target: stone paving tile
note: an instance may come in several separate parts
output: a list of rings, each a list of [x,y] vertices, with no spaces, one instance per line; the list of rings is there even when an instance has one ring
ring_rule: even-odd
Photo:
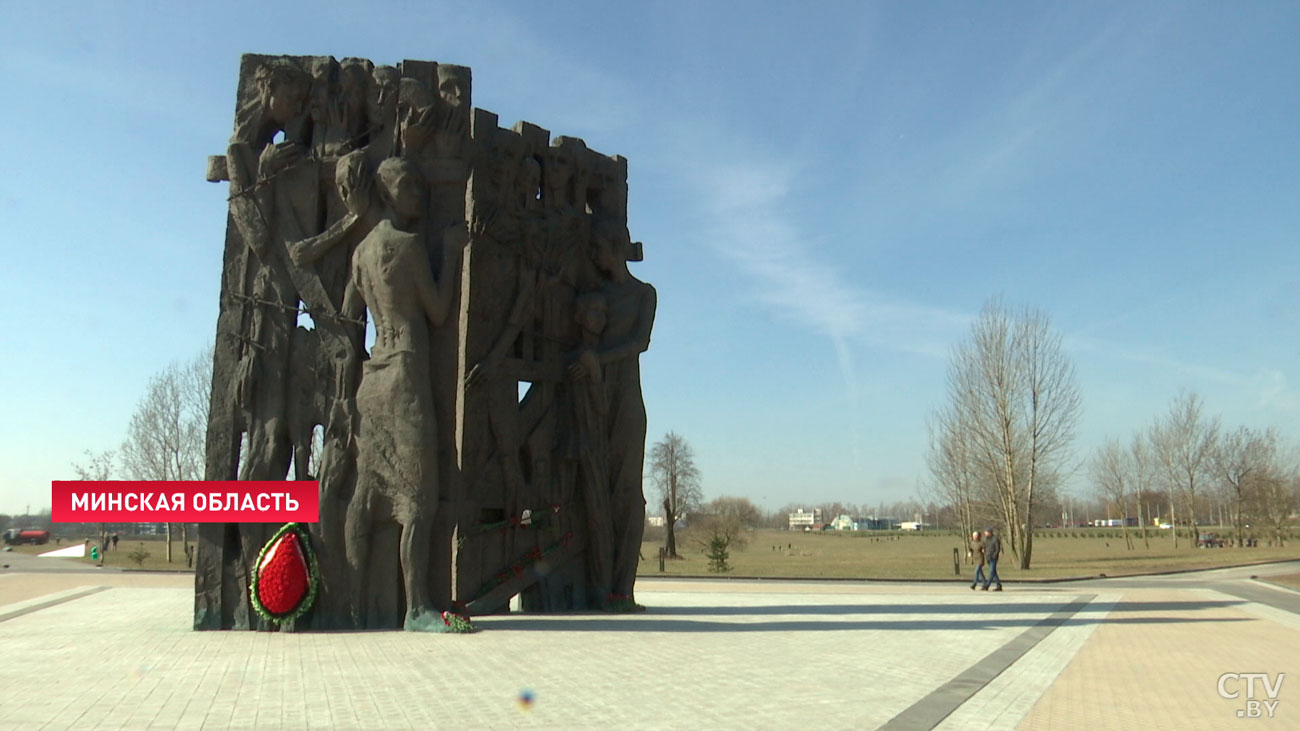
[[[12,664],[0,665],[0,727],[183,728],[535,728],[799,728],[812,719],[825,728],[869,728],[881,724],[1072,599],[1072,593],[958,594],[949,589],[920,592],[819,591],[805,586],[791,593],[768,585],[767,591],[642,590],[639,597],[653,609],[640,615],[513,615],[478,619],[485,631],[468,637],[385,632],[302,634],[194,632],[188,627],[193,596],[185,589],[111,589],[0,623],[0,644],[10,656],[43,658],[39,678]],[[524,690],[534,693],[535,702],[526,709],[517,701]]]
[[[943,721],[937,728],[953,731],[984,729],[1014,729],[1092,635],[1094,631],[1107,617],[1121,595],[1112,593],[1099,595],[1084,609],[1066,621]]]
[[[51,594],[85,586],[118,586],[138,588],[154,587],[159,588],[193,588],[194,576],[190,574],[108,571],[65,571],[45,573],[9,572],[0,570],[0,611],[15,603],[46,597]]]
[[[1257,722],[1260,728],[1300,729],[1300,682],[1287,686],[1300,675],[1300,630],[1292,625],[1255,617],[1260,608],[1215,591],[1132,590],[1113,608],[1109,620],[1099,628],[1025,718],[1021,730],[1173,728],[1183,730],[1236,728],[1244,701],[1226,700],[1218,696],[1217,679],[1224,672],[1286,672],[1276,719]]]

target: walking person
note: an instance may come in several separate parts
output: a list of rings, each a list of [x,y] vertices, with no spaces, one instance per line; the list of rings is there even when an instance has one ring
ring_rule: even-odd
[[[985,557],[985,546],[979,531],[974,531],[971,536],[968,549],[968,555],[976,566],[973,582],[970,586],[971,590],[975,590],[980,583],[986,583],[987,580],[984,573]]]
[[[997,572],[997,565],[1001,549],[1000,539],[991,527],[985,531],[983,543],[984,547],[984,555],[989,567],[988,575],[983,586],[983,590],[989,590],[991,584],[996,583],[995,591],[1002,591],[1002,583]]]

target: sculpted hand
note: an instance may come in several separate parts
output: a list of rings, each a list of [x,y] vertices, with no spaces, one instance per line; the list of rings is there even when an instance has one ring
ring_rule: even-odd
[[[302,266],[308,263],[309,240],[302,240],[288,244],[288,252],[291,262],[298,266]]]
[[[459,252],[465,248],[469,240],[469,233],[466,225],[462,222],[451,226],[444,232],[443,239],[444,247],[450,250]]]
[[[568,371],[569,375],[576,380],[581,380],[587,377],[587,372],[583,364],[579,361],[576,361],[569,366]]]
[[[253,395],[256,389],[258,365],[254,354],[244,355],[238,364],[235,381],[237,385],[237,396],[240,406],[244,409],[250,409],[253,401]]]
[[[302,160],[306,149],[300,144],[289,142],[281,142],[264,148],[259,160],[259,175],[263,178],[269,177]]]
[[[491,379],[495,375],[496,367],[496,362],[492,359],[485,359],[475,365],[466,376],[465,383],[467,389],[474,388]]]
[[[434,134],[434,107],[431,105],[422,109],[409,108],[404,118],[402,128],[402,139],[403,145],[409,152],[418,153],[425,147]]]
[[[593,379],[597,377],[599,373],[599,361],[594,351],[586,350],[580,353],[569,367],[568,371],[571,377],[578,380],[589,378]]]
[[[475,216],[470,223],[469,228],[469,234],[475,238],[479,238],[487,236],[489,231],[495,224],[497,218],[497,214],[494,209],[485,215]]]

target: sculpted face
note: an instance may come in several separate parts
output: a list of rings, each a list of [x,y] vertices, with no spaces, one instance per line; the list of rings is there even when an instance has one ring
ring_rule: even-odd
[[[366,93],[371,74],[363,63],[354,59],[345,59],[341,68],[340,77],[340,83],[341,93],[350,105],[354,105],[366,99]]]
[[[406,218],[417,218],[423,214],[425,200],[424,187],[418,171],[409,162],[396,158],[390,158],[380,165],[379,176],[385,192],[385,197],[395,213]]]
[[[355,215],[362,215],[370,206],[370,192],[368,171],[364,152],[357,150],[339,159],[336,171],[336,186],[348,210]]]
[[[527,157],[522,161],[520,174],[517,180],[518,190],[522,203],[526,205],[539,199],[540,195],[541,167],[533,157]]]
[[[569,152],[561,147],[551,149],[551,161],[552,165],[557,172],[567,172],[572,169],[573,159]]]
[[[450,106],[457,109],[463,106],[469,97],[469,86],[468,69],[449,65],[439,65],[437,71],[440,97]]]
[[[372,122],[388,118],[396,107],[400,77],[395,67],[382,65],[374,68],[373,75],[374,82],[370,100]]]
[[[262,102],[267,113],[272,120],[279,125],[284,125],[302,113],[311,87],[311,77],[290,62],[286,60],[281,62],[274,62],[265,68],[262,80]]]
[[[607,274],[616,272],[621,268],[626,260],[626,252],[630,244],[630,239],[626,229],[611,225],[599,225],[593,237],[593,262],[599,270]]]

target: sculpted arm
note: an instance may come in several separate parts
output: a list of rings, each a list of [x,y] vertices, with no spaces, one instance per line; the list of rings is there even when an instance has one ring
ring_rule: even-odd
[[[443,252],[441,272],[441,281],[435,283],[429,268],[422,260],[420,252],[413,250],[411,266],[419,300],[430,322],[436,327],[444,322],[451,306],[451,300],[461,254],[468,240],[468,235],[463,223],[446,229],[443,240]]]
[[[487,355],[472,367],[466,378],[466,385],[472,387],[490,375],[504,357],[507,351],[522,331],[528,314],[531,310],[535,289],[536,273],[521,265],[519,269],[515,299],[505,324]]]
[[[266,221],[268,199],[266,188],[258,189],[258,157],[248,142],[237,141],[231,144],[226,152],[231,195],[230,200],[232,218],[244,241],[262,262],[268,261],[270,253],[270,235]]]
[[[352,274],[346,286],[342,306],[342,316],[350,320],[363,323],[359,328],[347,328],[352,352],[349,358],[349,367],[344,369],[345,374],[341,389],[343,395],[349,395],[355,391],[355,370],[364,356],[364,351],[366,303],[362,283],[362,274],[354,264]]]
[[[314,262],[343,240],[356,229],[362,217],[349,211],[342,217],[333,223],[326,231],[311,237],[289,244],[290,257],[295,264],[302,265]]]

